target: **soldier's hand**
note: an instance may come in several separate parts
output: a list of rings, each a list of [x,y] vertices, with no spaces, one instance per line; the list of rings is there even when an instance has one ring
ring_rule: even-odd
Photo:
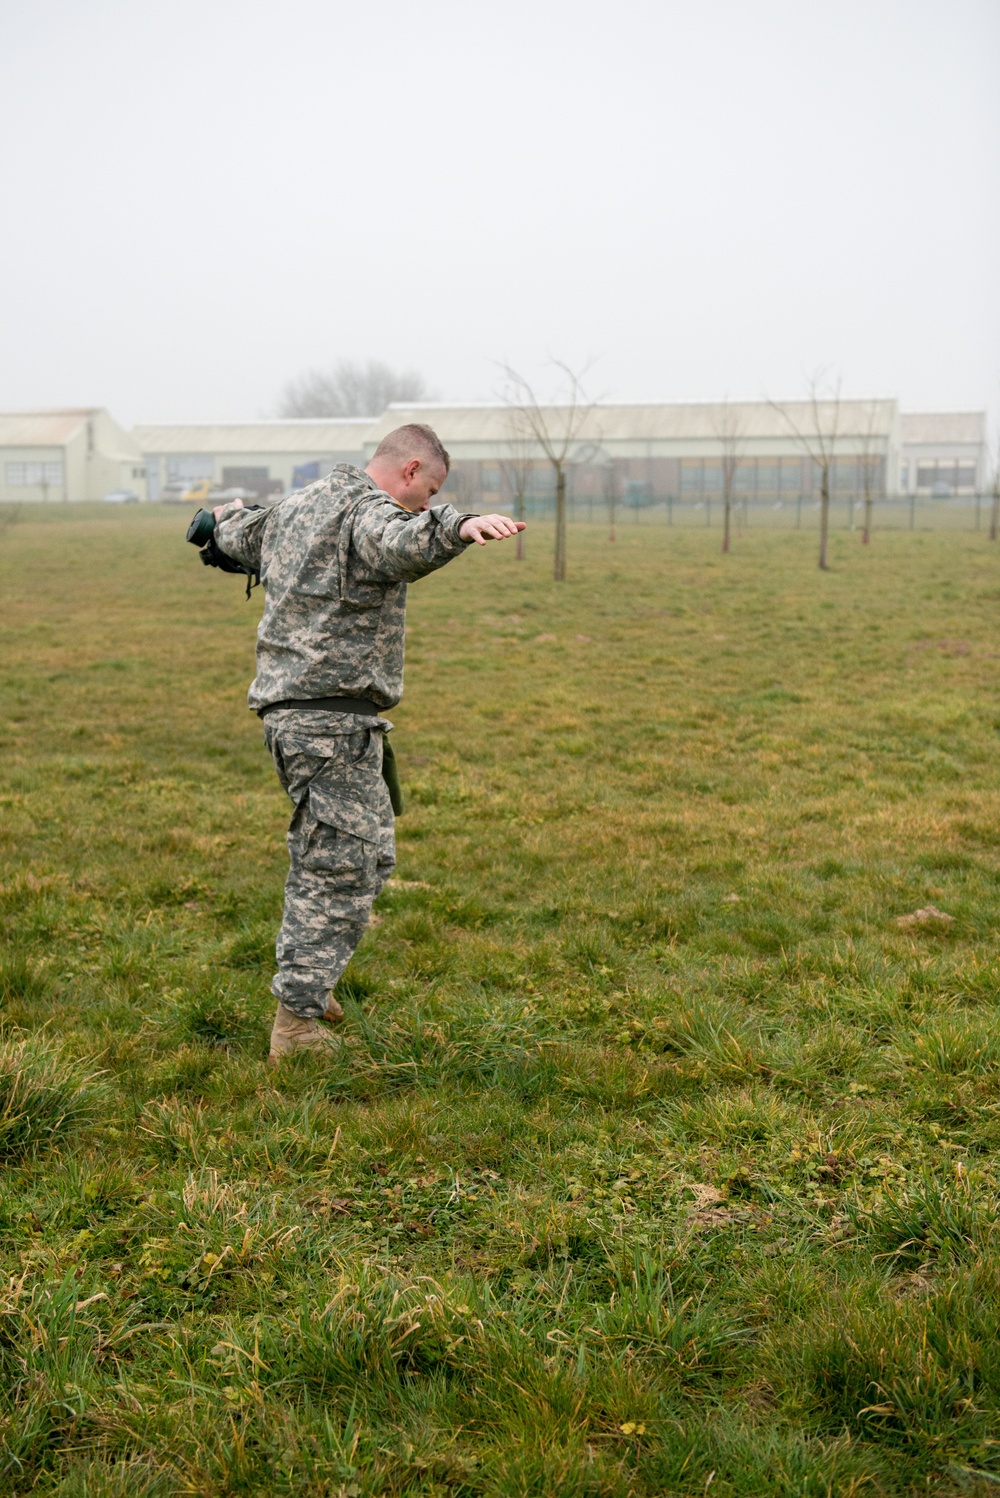
[[[229,508],[240,508],[244,507],[244,501],[240,498],[215,507],[213,510],[213,515],[216,521],[218,521],[223,511]]]
[[[500,514],[488,514],[468,517],[462,524],[459,531],[459,538],[467,542],[474,541],[478,544],[485,545],[489,539],[502,539],[516,534],[526,528],[525,522],[514,520]]]

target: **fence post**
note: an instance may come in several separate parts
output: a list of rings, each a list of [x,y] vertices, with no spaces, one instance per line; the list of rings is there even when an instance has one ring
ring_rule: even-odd
[[[980,530],[981,510],[981,496],[977,491],[975,498],[975,529]]]
[[[803,499],[800,492],[797,499],[797,513],[796,528],[801,530],[802,516],[802,505]]]
[[[706,499],[706,525],[711,526],[711,499]]]
[[[916,496],[915,491],[910,493],[909,518],[909,529],[914,529],[915,523],[915,502]]]
[[[673,495],[668,493],[667,500],[668,526],[673,526]]]

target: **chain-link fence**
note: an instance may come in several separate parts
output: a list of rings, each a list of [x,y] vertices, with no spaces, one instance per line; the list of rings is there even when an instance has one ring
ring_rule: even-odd
[[[722,527],[724,523],[724,502],[719,498],[648,497],[640,503],[620,503],[616,505],[570,494],[567,501],[568,522],[619,528],[639,526]],[[989,530],[995,499],[990,494],[937,497],[914,494],[876,498],[871,505],[871,530]],[[778,499],[738,498],[732,501],[730,520],[733,533],[754,528],[819,529],[820,501],[812,496],[792,496]],[[863,496],[836,496],[830,500],[829,523],[831,530],[863,531],[867,505]],[[555,499],[548,495],[526,495],[523,509],[527,518],[552,519]]]

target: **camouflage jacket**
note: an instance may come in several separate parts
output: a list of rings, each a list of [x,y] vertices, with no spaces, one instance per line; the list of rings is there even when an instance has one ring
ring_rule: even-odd
[[[420,514],[407,511],[357,468],[339,463],[328,476],[265,510],[249,511],[228,506],[216,524],[215,539],[221,549],[244,566],[259,572],[267,596],[256,645],[257,673],[247,700],[254,711],[277,701],[343,695],[368,697],[384,710],[398,703],[403,691],[404,625],[407,583],[433,572],[467,548],[458,533],[464,517],[446,502]]]

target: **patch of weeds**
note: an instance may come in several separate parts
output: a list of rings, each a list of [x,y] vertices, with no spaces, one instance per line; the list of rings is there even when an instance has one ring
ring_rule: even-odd
[[[597,1308],[593,1320],[595,1333],[627,1362],[632,1359],[654,1362],[669,1376],[686,1385],[702,1386],[714,1384],[721,1376],[738,1366],[739,1343],[749,1335],[749,1329],[739,1326],[723,1306],[704,1297],[677,1299],[669,1274],[648,1253],[636,1252],[627,1271],[618,1278],[610,1302]]]
[[[0,1158],[17,1158],[60,1141],[77,1125],[95,1112],[103,1095],[98,1073],[86,1071],[83,1066],[65,1057],[53,1042],[36,1039],[0,1043]]]
[[[744,942],[755,951],[765,954],[776,954],[795,945],[798,935],[788,920],[774,912],[761,912],[750,919],[739,923],[738,928],[739,933]]]
[[[346,1001],[360,1006],[380,992],[382,986],[373,974],[364,970],[358,964],[351,962],[338,981],[334,991],[335,996],[342,1005]]]
[[[946,1181],[924,1174],[920,1179],[895,1192],[888,1191],[880,1202],[866,1209],[855,1200],[847,1200],[846,1212],[856,1232],[873,1254],[903,1262],[922,1262],[930,1255],[952,1260],[968,1260],[981,1253],[995,1231],[1000,1204],[995,1197],[985,1199],[974,1188],[955,1180]]]
[[[220,986],[209,984],[189,996],[180,991],[171,998],[172,1024],[177,1034],[184,1039],[221,1047],[246,1046],[262,1042],[265,1011],[273,1008],[273,1001],[263,997],[251,1000],[231,983]]]
[[[769,1090],[741,1088],[736,1091],[704,1096],[696,1100],[684,1100],[670,1106],[668,1116],[671,1131],[679,1138],[734,1147],[741,1147],[770,1142],[777,1138],[794,1139],[802,1130],[802,1113]]]
[[[148,885],[145,896],[151,908],[198,906],[207,898],[210,892],[207,885],[201,880],[191,875],[179,877],[162,877]]]
[[[897,1040],[897,1048],[910,1063],[930,1072],[946,1076],[986,1073],[995,1070],[1000,1062],[1000,1036],[995,1025],[973,1016],[951,1015],[943,1018],[926,1020],[918,1029]]]
[[[0,957],[0,1003],[5,1005],[20,1002],[32,1003],[44,997],[47,991],[47,983],[24,952],[7,950]]]
[[[224,1053],[217,1044],[184,1043],[150,1072],[150,1082],[153,1089],[167,1093],[188,1093],[198,1096],[206,1096],[211,1089],[212,1078],[224,1062]]]
[[[699,916],[694,906],[647,896],[608,917],[614,920],[614,929],[645,941],[671,943],[685,940],[693,936],[699,927]]]
[[[998,1413],[997,1390],[1000,1385],[1000,1331],[995,1270],[963,1274],[939,1291],[909,1298],[873,1300],[862,1292],[827,1300],[796,1329],[783,1329],[772,1337],[766,1358],[773,1384],[808,1413],[819,1430],[833,1433],[844,1428],[871,1445],[914,1451],[935,1467],[946,1460],[978,1464],[1000,1475],[1000,1454],[993,1441]]]
[[[275,960],[275,930],[273,926],[260,924],[243,927],[230,943],[225,956],[225,962],[230,968],[260,971],[273,968]]]

